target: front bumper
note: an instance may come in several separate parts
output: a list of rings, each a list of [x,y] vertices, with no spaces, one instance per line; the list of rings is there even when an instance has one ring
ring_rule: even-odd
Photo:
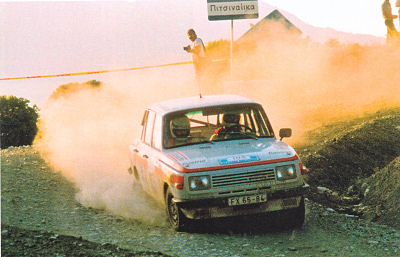
[[[298,207],[305,192],[309,188],[308,184],[291,189],[281,190],[267,193],[267,202],[255,204],[234,206],[229,206],[228,201],[229,197],[214,199],[190,200],[175,201],[175,202],[188,219],[201,219],[225,217],[246,215],[276,211]]]

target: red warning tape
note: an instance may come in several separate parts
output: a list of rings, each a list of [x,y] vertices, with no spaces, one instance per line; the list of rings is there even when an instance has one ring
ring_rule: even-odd
[[[151,66],[147,66],[131,68],[116,69],[110,70],[93,71],[83,72],[69,73],[63,74],[49,75],[29,76],[22,77],[18,77],[0,78],[0,80],[10,80],[25,79],[44,78],[57,77],[72,76],[85,75],[92,74],[96,74],[112,72],[127,71],[143,69],[155,68],[171,66],[182,65],[190,64],[194,63],[191,61],[187,61],[189,62],[182,62],[167,64],[155,65]]]

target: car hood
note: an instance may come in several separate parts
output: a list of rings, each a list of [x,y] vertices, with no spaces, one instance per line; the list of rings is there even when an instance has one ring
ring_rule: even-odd
[[[281,159],[285,159],[296,156],[294,149],[284,142],[273,139],[260,139],[256,140],[252,139],[248,139],[244,140],[219,141],[212,143],[186,146],[167,150],[166,153],[169,160],[180,166],[185,170],[212,168],[220,168],[225,166],[242,164],[254,162],[260,162]]]

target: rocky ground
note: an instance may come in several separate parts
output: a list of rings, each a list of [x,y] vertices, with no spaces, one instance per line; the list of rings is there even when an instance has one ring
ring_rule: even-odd
[[[306,201],[306,222],[302,228],[294,230],[285,227],[279,216],[270,216],[268,220],[251,217],[236,219],[218,220],[200,224],[190,233],[175,232],[162,222],[158,225],[114,216],[103,210],[85,208],[75,200],[76,188],[61,175],[52,171],[31,146],[1,150],[1,223],[1,256],[8,256],[400,256],[400,231],[392,227],[371,222],[353,215],[338,212],[334,209],[310,200]]]
[[[81,237],[68,236],[36,230],[30,230],[6,225],[2,225],[2,255],[5,256],[169,256],[160,252],[150,251],[133,251],[119,248],[118,246],[106,243],[101,244],[85,240]]]
[[[341,212],[360,216],[365,219],[400,228],[400,108],[391,108],[346,121],[333,123],[309,132],[308,137],[305,144],[296,146],[296,148],[304,163],[311,171],[305,178],[310,185],[309,198]]]

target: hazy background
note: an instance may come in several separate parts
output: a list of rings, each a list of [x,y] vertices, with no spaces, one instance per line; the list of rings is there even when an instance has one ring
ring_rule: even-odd
[[[194,28],[205,42],[222,39],[230,39],[230,21],[208,21],[206,1],[195,0],[139,0],[137,1],[90,1],[4,2],[0,2],[0,45],[0,78],[54,74],[136,67],[186,61],[190,60],[190,56],[182,50],[182,46],[189,44],[186,34],[187,28]],[[238,38],[254,24],[278,7],[285,16],[303,31],[304,37],[309,36],[312,40],[323,42],[331,38],[336,38],[341,41],[367,43],[379,42],[383,43],[386,30],[381,17],[380,4],[373,0],[363,1],[362,7],[359,1],[346,2],[342,1],[324,1],[318,4],[313,0],[301,2],[303,6],[289,0],[283,0],[281,5],[297,9],[292,14],[285,11],[278,2],[270,1],[277,6],[270,5],[268,1],[259,1],[259,19],[238,20],[234,21],[234,39]],[[70,77],[4,81],[0,81],[0,93],[16,95],[30,99],[32,103],[42,105],[54,89],[59,85],[71,82],[81,82],[93,79],[104,81],[110,81],[108,74]],[[357,28],[346,34],[325,26],[330,22],[334,26],[336,21],[346,21],[349,29]],[[315,17],[321,17],[318,23],[308,24],[296,17],[297,13],[306,19],[315,22]],[[138,71],[120,72],[118,76],[128,77],[137,76]],[[354,6],[359,6],[364,11],[354,11]],[[367,36],[358,33],[366,33],[365,28],[369,29]],[[336,10],[343,10],[339,14]],[[347,11],[352,10],[351,15]]]
[[[0,81],[0,93],[25,97],[40,106],[41,128],[41,137],[36,147],[48,162],[77,186],[79,190],[75,198],[84,206],[108,210],[114,214],[163,225],[164,217],[163,210],[147,200],[141,191],[133,186],[129,174],[128,146],[137,137],[143,109],[153,102],[171,98],[198,95],[192,65],[173,67],[58,78]],[[187,28],[194,28],[205,42],[230,38],[230,21],[208,22],[205,1],[186,0],[161,1],[107,2],[32,2],[0,3],[1,21],[0,77],[28,76],[136,67],[184,61],[190,61],[190,56],[181,48],[189,43],[186,34]],[[400,103],[399,69],[400,55],[398,49],[383,46],[384,38],[371,35],[360,35],[313,27],[290,14],[282,11],[284,15],[304,32],[303,38],[308,37],[312,40],[300,40],[288,37],[284,40],[273,36],[259,41],[257,47],[252,48],[249,54],[236,56],[234,76],[205,86],[202,94],[219,93],[235,93],[255,99],[263,104],[276,131],[282,127],[292,127],[294,131],[291,141],[295,143],[301,140],[303,132],[329,122],[341,120],[395,105]],[[94,79],[104,82],[103,90],[97,91],[83,91],[64,98],[45,102],[53,90],[60,85],[72,82],[85,82]],[[245,20],[235,21],[235,39],[240,37],[251,25],[276,8],[259,0],[260,16],[258,20]],[[322,42],[334,37],[343,44],[339,48],[313,42]],[[272,26],[271,35],[285,35],[285,30],[278,26]],[[357,41],[364,46],[351,44]]]

